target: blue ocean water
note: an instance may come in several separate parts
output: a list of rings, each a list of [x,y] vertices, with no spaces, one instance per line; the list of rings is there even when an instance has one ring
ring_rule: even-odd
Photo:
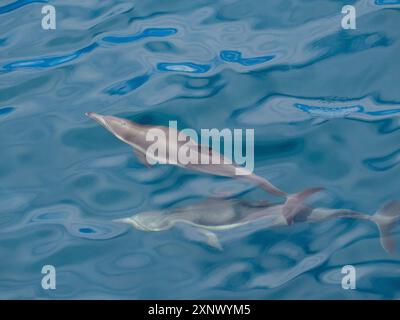
[[[400,255],[386,253],[380,245],[377,227],[366,221],[339,219],[250,232],[223,243],[223,252],[189,239],[177,228],[161,232],[144,232],[111,221],[145,211],[161,210],[224,194],[252,200],[269,199],[265,192],[249,184],[161,165],[149,168],[141,164],[130,149],[84,115],[88,111],[134,119],[144,123],[164,124],[176,119],[182,128],[255,128],[255,172],[290,193],[321,185],[326,191],[313,197],[313,205],[334,208],[347,208],[373,215],[385,202],[400,198],[400,2],[392,0],[253,0],[199,1],[0,0],[0,298],[35,299],[335,299],[400,299]],[[357,10],[357,29],[348,31],[341,28],[342,6],[352,4]],[[56,7],[57,30],[43,30],[41,9],[46,3]],[[43,265],[53,265],[57,272],[57,289],[45,290],[41,287]],[[342,268],[351,264],[357,269],[357,289],[342,290]]]

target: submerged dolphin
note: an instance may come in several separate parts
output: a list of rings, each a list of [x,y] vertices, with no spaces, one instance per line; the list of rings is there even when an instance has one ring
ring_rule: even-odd
[[[245,172],[247,169],[235,164],[229,164],[224,160],[224,156],[208,147],[201,146],[188,136],[171,128],[159,126],[142,125],[129,120],[112,116],[106,116],[91,112],[87,112],[86,115],[97,122],[119,139],[131,146],[137,156],[144,164],[149,165],[146,156],[146,152],[153,142],[146,140],[149,130],[156,128],[162,130],[165,134],[165,145],[169,144],[164,156],[159,156],[155,160],[161,163],[168,163],[169,154],[176,151],[184,145],[189,146],[196,155],[198,159],[205,153],[211,158],[213,157],[221,159],[220,164],[213,164],[194,163],[182,164],[178,162],[173,164],[181,167],[214,175],[228,177],[233,177],[245,179],[255,183],[268,192],[276,196],[286,198],[288,203],[299,200],[297,195],[290,195],[284,192],[265,179],[250,172]],[[174,134],[185,137],[185,141],[179,141],[172,139],[172,146],[168,139],[170,130],[175,130]],[[322,188],[309,189],[307,196],[319,191],[323,189]],[[241,170],[243,175],[237,175],[237,170]]]
[[[244,227],[248,227],[250,234],[256,230],[280,226],[286,226],[292,223],[324,221],[335,218],[348,218],[365,220],[374,222],[379,229],[381,245],[388,252],[392,252],[396,249],[392,232],[396,222],[400,220],[400,201],[393,201],[386,203],[375,215],[370,215],[351,210],[343,209],[315,208],[300,202],[288,213],[283,204],[275,204],[264,201],[260,202],[251,202],[243,200],[212,199],[183,207],[164,210],[139,213],[131,217],[115,220],[117,222],[129,224],[140,230],[147,231],[160,231],[167,230],[179,225],[192,226],[186,234],[191,238],[195,238],[199,241],[204,241],[209,245],[215,248],[222,249],[217,233],[232,229],[236,229],[231,235],[242,232]]]

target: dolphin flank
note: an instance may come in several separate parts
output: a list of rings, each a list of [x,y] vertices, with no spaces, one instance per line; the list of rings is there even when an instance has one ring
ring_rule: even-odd
[[[169,155],[177,150],[184,145],[189,146],[199,159],[205,152],[209,158],[217,158],[221,160],[219,164],[190,163],[185,164],[177,162],[173,164],[181,167],[192,170],[219,176],[240,178],[248,180],[258,185],[267,192],[279,197],[286,198],[290,196],[275,186],[267,180],[251,172],[245,172],[247,169],[235,164],[229,164],[223,161],[225,157],[207,146],[206,147],[198,144],[188,136],[175,130],[174,134],[186,137],[184,141],[176,141],[172,140],[172,146],[168,139],[171,128],[160,126],[156,126],[142,125],[129,120],[112,116],[106,116],[91,112],[87,112],[86,115],[97,122],[109,131],[115,136],[132,147],[135,153],[141,162],[149,166],[147,158],[150,154],[145,154],[152,142],[145,139],[150,129],[156,128],[162,130],[165,134],[166,139],[165,144],[168,145],[167,152],[163,158],[153,159],[161,163],[168,163]],[[236,173],[238,169],[245,174],[238,176]]]
[[[281,226],[287,226],[293,223],[326,221],[335,218],[349,218],[370,221],[377,225],[380,235],[380,241],[384,250],[392,254],[395,250],[395,244],[392,232],[395,225],[400,219],[400,201],[391,201],[386,204],[374,215],[365,214],[355,211],[344,209],[314,208],[308,205],[298,202],[296,206],[292,206],[288,217],[284,204],[276,204],[265,201],[250,202],[245,200],[225,199],[210,199],[182,207],[139,213],[131,217],[114,220],[116,222],[129,224],[139,230],[156,232],[170,229],[176,226],[183,225],[190,226],[189,232],[186,230],[185,235],[191,239],[206,243],[210,246],[222,250],[218,235],[225,234],[230,230],[249,226],[251,233],[259,229],[264,229]],[[230,233],[231,237],[236,234],[240,234],[238,230]]]

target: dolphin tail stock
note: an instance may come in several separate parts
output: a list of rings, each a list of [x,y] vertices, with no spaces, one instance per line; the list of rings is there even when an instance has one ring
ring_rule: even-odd
[[[396,247],[395,238],[394,240],[393,230],[397,223],[400,219],[400,201],[396,200],[388,202],[381,207],[371,218],[372,221],[375,222],[378,227],[380,235],[380,240],[381,244],[385,251],[389,253],[394,253]]]
[[[282,209],[282,213],[286,220],[289,226],[293,223],[295,219],[301,221],[305,221],[310,213],[312,212],[312,208],[303,202],[312,195],[321,191],[325,190],[325,188],[319,187],[314,188],[310,188],[302,191],[298,193],[288,195]]]
[[[242,176],[243,178],[256,183],[256,184],[266,192],[279,197],[286,198],[288,197],[288,194],[278,188],[271,183],[267,180],[253,173],[254,174],[249,175],[245,176],[247,175]]]
[[[293,223],[295,217],[300,220],[305,220],[312,210],[312,208],[304,204],[304,200],[310,196],[318,192],[325,190],[325,188],[320,187],[310,188],[294,194],[288,194],[282,191],[278,188],[265,179],[259,176],[253,174],[249,176],[248,175],[248,179],[258,183],[259,186],[267,192],[276,196],[285,198],[286,199],[282,209],[282,213],[286,220],[289,225]]]

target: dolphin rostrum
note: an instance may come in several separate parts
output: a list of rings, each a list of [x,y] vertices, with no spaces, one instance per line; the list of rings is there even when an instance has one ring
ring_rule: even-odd
[[[251,172],[246,172],[246,168],[240,166],[231,162],[230,164],[224,161],[224,156],[213,150],[209,147],[198,144],[190,137],[172,128],[161,126],[142,125],[132,121],[118,117],[101,115],[93,112],[87,112],[86,115],[97,122],[119,139],[131,146],[141,162],[149,166],[149,153],[146,152],[153,142],[148,140],[147,136],[150,130],[155,128],[163,131],[165,135],[165,139],[164,143],[168,146],[164,155],[152,156],[156,162],[163,163],[168,163],[169,155],[175,152],[181,147],[190,148],[197,158],[201,158],[206,152],[208,157],[221,159],[218,165],[212,163],[206,164],[198,162],[194,164],[192,163],[183,164],[178,161],[172,164],[185,168],[201,172],[219,176],[240,178],[248,180],[258,185],[267,192],[276,196],[286,198],[288,203],[300,200],[297,194],[291,195],[284,192],[265,179]],[[169,135],[173,129],[175,131],[173,135],[183,137],[184,139],[169,140]],[[308,190],[307,196],[323,189],[321,188],[314,188]],[[236,175],[239,170],[240,175]]]
[[[182,228],[187,236],[198,241],[205,242],[212,247],[222,249],[218,235],[229,239],[228,232],[222,232],[232,229],[237,229],[229,234],[231,238],[244,233],[242,229],[247,227],[247,232],[252,233],[257,230],[280,226],[286,226],[292,223],[324,221],[335,218],[348,218],[365,220],[374,222],[379,229],[381,246],[388,252],[393,253],[395,249],[394,239],[392,232],[396,222],[400,221],[400,201],[391,201],[387,203],[374,215],[370,215],[351,210],[343,209],[315,208],[303,203],[298,203],[288,215],[284,205],[271,203],[266,201],[252,202],[234,199],[208,199],[197,203],[181,207],[157,211],[142,212],[131,217],[114,220],[117,222],[129,224],[137,229],[145,231],[161,231],[170,229],[176,226],[192,226],[189,230]]]

